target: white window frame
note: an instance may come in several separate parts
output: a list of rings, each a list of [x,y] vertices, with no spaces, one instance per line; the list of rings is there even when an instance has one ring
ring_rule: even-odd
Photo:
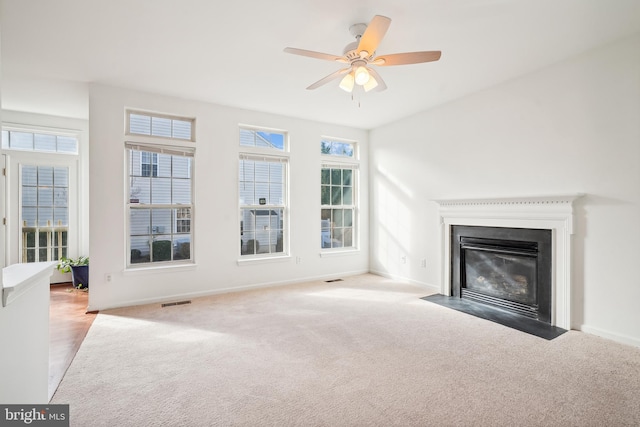
[[[359,148],[357,141],[343,139],[331,137],[322,137],[320,141],[321,149],[321,155],[324,157],[334,159],[341,159],[345,161],[353,162],[357,162],[359,158]],[[353,156],[348,156],[339,154],[335,154],[327,153],[323,152],[324,143],[334,143],[347,144],[351,146],[353,151]]]
[[[126,221],[125,239],[126,243],[126,263],[127,269],[149,268],[159,268],[174,265],[195,264],[195,258],[194,244],[195,238],[194,233],[195,205],[194,194],[195,184],[192,178],[191,185],[190,204],[166,203],[154,203],[142,204],[139,200],[134,202],[130,197],[128,183],[125,191]],[[173,243],[173,235],[182,235],[176,230],[177,219],[172,213],[184,208],[191,209],[189,237],[190,247],[188,259],[174,259],[163,261],[155,261],[151,259],[147,262],[132,262],[131,215],[132,210],[138,209],[160,210],[171,210],[172,216],[170,221],[172,229],[161,233],[156,231],[152,227],[148,232],[151,240],[155,234],[170,235]],[[191,178],[195,166],[195,148],[144,143],[125,141],[125,155],[127,168],[125,172],[125,177],[127,184],[132,177],[131,172],[131,152],[135,151],[188,157],[191,158],[191,169],[187,177]],[[149,248],[149,256],[152,257],[152,248],[150,243]],[[172,258],[174,249],[172,244],[171,250]]]
[[[2,124],[2,131],[49,135],[60,137],[69,137],[76,140],[76,151],[55,151],[31,149],[18,149],[10,147],[0,147],[0,151],[6,160],[5,173],[10,176],[11,185],[19,195],[14,199],[7,200],[6,212],[9,219],[7,223],[6,256],[7,265],[14,263],[22,263],[25,250],[23,238],[22,199],[22,174],[23,166],[49,167],[60,167],[68,169],[67,206],[68,222],[67,233],[66,256],[71,258],[79,255],[81,244],[81,222],[79,196],[80,192],[78,176],[79,172],[79,156],[82,130],[34,125],[12,123],[8,122]],[[16,221],[17,229],[12,224],[11,217]],[[45,229],[48,227],[34,227],[40,229]],[[56,280],[59,274],[55,272]],[[10,165],[14,166],[13,170]]]
[[[124,149],[126,169],[125,174],[125,180],[127,184],[125,190],[126,224],[125,231],[126,253],[126,268],[130,270],[143,269],[165,268],[169,266],[195,265],[195,196],[195,183],[193,179],[195,164],[195,119],[175,115],[152,113],[134,109],[125,111],[126,123]],[[191,158],[190,166],[187,176],[191,181],[190,196],[191,204],[165,203],[167,204],[150,203],[144,205],[130,197],[131,161],[131,150],[149,152],[153,154],[161,154],[182,156]],[[171,253],[171,259],[164,261],[132,262],[131,215],[132,209],[166,209],[171,210],[171,230],[161,233],[165,235],[170,235],[172,240]],[[191,122],[191,139],[130,132],[130,118],[134,114],[173,120]],[[173,259],[175,249],[173,242],[174,235],[180,235],[177,229],[177,225],[180,220],[177,216],[178,211],[185,208],[190,209],[189,228],[189,235],[190,243],[188,259]],[[158,157],[151,155],[151,179],[158,176],[153,174],[153,159]],[[149,236],[151,242],[155,233],[150,224]],[[139,161],[140,170],[142,171],[142,155]],[[151,259],[152,248],[150,243],[149,253]],[[160,167],[158,161],[158,173]]]
[[[241,236],[237,251],[239,264],[254,262],[282,260],[290,257],[289,243],[290,239],[290,231],[289,170],[290,166],[289,143],[289,134],[285,130],[247,125],[240,125],[238,132],[238,143],[239,151],[238,170],[236,171],[238,196],[238,230],[243,233],[242,210],[254,210],[258,211],[278,209],[282,209],[281,227],[283,235],[282,242],[282,252],[260,253],[243,253],[244,240]],[[282,204],[259,204],[258,200],[251,204],[242,204],[240,198],[240,164],[242,160],[277,162],[283,164],[283,187]],[[259,132],[279,133],[283,135],[283,149],[264,147],[256,147],[240,145],[240,130],[247,130]]]
[[[74,168],[72,164],[55,164],[52,160],[49,164],[24,164],[29,162],[21,163],[19,168],[20,210],[21,238],[19,250],[20,250],[20,263],[36,262],[55,261],[65,257],[70,257],[69,252],[69,230],[71,227],[71,200],[72,195],[70,189]],[[40,168],[52,168],[55,175],[55,168],[66,169],[67,175],[66,187],[62,187],[55,185],[55,179],[51,188],[55,195],[56,188],[66,188],[67,225],[53,223],[48,220],[46,224],[41,224],[40,212],[40,208],[44,206],[39,203],[31,207],[36,208],[36,222],[32,225],[26,225],[26,221],[23,217],[25,206],[23,206],[25,187],[35,188],[35,192],[39,193],[41,188],[47,188],[50,186],[42,186],[38,175],[35,185],[25,185],[23,173],[26,167],[35,167],[39,176]],[[34,232],[34,246],[27,246],[27,232]],[[63,235],[66,232],[67,245],[64,245],[59,241],[57,245],[54,244],[55,239],[64,240]],[[47,243],[41,247],[40,243],[40,235],[47,235]],[[28,261],[28,250],[34,250],[34,261]],[[39,252],[46,249],[46,255],[41,258]],[[55,212],[55,199],[50,207]],[[53,256],[57,248],[59,252],[57,256]]]
[[[2,132],[10,132],[29,133],[34,135],[47,135],[56,137],[56,148],[57,146],[57,139],[61,137],[76,139],[76,148],[74,152],[68,151],[63,151],[39,150],[34,147],[30,149],[0,146],[0,150],[11,152],[15,152],[38,153],[46,155],[78,156],[80,148],[80,130],[53,128],[41,126],[33,126],[10,123],[2,123]]]
[[[157,113],[140,110],[131,109],[126,111],[125,135],[134,137],[139,136],[168,140],[185,142],[189,141],[194,143],[196,141],[195,126],[195,118],[159,113]],[[153,122],[153,119],[166,119],[171,120],[172,128],[172,135],[173,133],[173,126],[175,121],[188,122],[191,124],[191,133],[190,138],[182,138],[157,135],[153,135],[153,127],[151,127],[150,134],[133,132],[131,130],[131,114],[149,117]]]
[[[320,193],[320,224],[319,228],[321,256],[335,255],[352,252],[356,252],[360,250],[360,211],[359,188],[360,183],[359,170],[360,166],[359,157],[359,145],[357,141],[339,138],[329,137],[321,137],[321,148],[320,183],[319,187]],[[346,209],[350,206],[353,208],[352,229],[352,246],[344,247],[324,247],[323,242],[325,230],[322,223],[322,211],[326,209]],[[322,204],[322,182],[321,178],[323,169],[349,169],[353,170],[352,181],[352,205],[333,205]],[[322,141],[336,142],[350,144],[353,148],[353,157],[322,153]]]

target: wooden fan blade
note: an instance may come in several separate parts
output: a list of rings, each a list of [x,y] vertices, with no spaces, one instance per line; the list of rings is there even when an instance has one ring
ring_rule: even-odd
[[[379,15],[376,15],[370,22],[362,36],[358,45],[358,52],[365,51],[370,55],[374,53],[389,27],[391,19],[387,17]]]
[[[306,88],[308,90],[312,90],[317,88],[328,83],[333,80],[347,73],[351,70],[351,66],[346,68],[342,69],[335,72],[329,75],[314,83]]]
[[[284,49],[284,52],[298,55],[310,57],[318,59],[327,60],[337,62],[348,62],[346,58],[334,55],[313,51],[288,47]]]
[[[373,78],[375,78],[378,83],[378,86],[377,86],[373,89],[370,91],[377,92],[383,91],[388,88],[387,87],[384,81],[377,71],[371,68],[367,68],[370,74]]]
[[[414,52],[393,54],[385,55],[375,58],[373,62],[376,65],[383,66],[387,66],[411,64],[435,61],[439,60],[441,56],[441,51],[424,51],[420,52]]]

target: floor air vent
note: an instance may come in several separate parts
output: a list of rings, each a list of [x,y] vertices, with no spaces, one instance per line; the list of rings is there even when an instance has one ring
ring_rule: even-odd
[[[343,281],[343,279],[333,279],[329,280],[324,281],[327,283],[329,283]]]
[[[189,300],[185,300],[187,301],[174,302],[170,303],[166,303],[162,304],[162,308],[167,307],[180,305],[191,304],[191,301]]]

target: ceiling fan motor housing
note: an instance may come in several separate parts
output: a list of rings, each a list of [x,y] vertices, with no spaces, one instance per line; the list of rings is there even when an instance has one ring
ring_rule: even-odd
[[[349,29],[350,33],[357,39],[353,42],[346,45],[343,51],[343,55],[351,62],[354,60],[361,59],[360,53],[357,50],[360,40],[365,31],[368,25],[363,23],[353,24]],[[374,53],[370,51],[368,57],[372,57]]]

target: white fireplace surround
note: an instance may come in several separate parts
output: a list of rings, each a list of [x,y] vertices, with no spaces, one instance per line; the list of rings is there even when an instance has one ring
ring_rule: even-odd
[[[572,249],[571,236],[574,231],[574,202],[581,194],[568,195],[503,198],[448,199],[433,200],[439,205],[439,214],[442,227],[442,239],[441,246],[443,253],[441,291],[442,295],[451,295],[451,226],[456,225],[542,229],[552,230],[552,275],[551,324],[564,329],[571,330],[571,271]]]

